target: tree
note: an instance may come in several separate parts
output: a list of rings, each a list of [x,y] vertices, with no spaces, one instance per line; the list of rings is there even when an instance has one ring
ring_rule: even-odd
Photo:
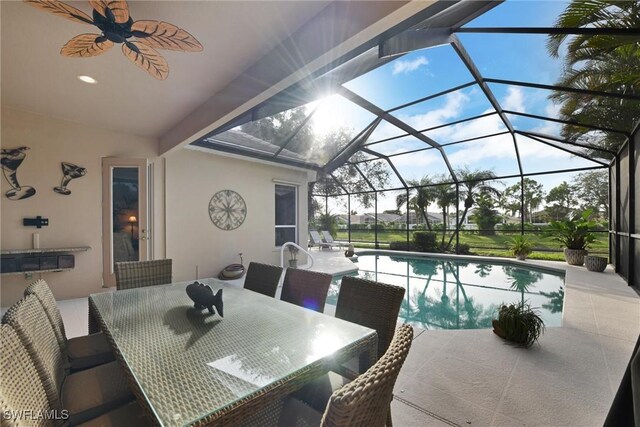
[[[456,227],[456,234],[460,230],[469,210],[475,204],[475,199],[481,192],[491,194],[499,197],[501,192],[491,185],[491,181],[496,179],[496,175],[490,170],[471,170],[464,168],[456,171],[457,176],[461,182],[459,185],[460,191],[460,196],[464,201],[464,209]],[[451,234],[447,247],[450,247],[455,234]]]
[[[583,210],[593,209],[594,216],[604,220],[608,219],[609,211],[609,182],[608,171],[603,170],[580,173],[573,178],[573,187],[580,204],[580,209]]]
[[[333,237],[337,236],[338,224],[338,215],[333,214],[329,213],[324,214],[320,214],[317,219],[316,224],[319,230],[327,230]]]
[[[456,202],[456,198],[455,185],[445,182],[448,178],[443,176],[438,179],[441,183],[433,187],[436,205],[441,209],[443,221],[442,234],[442,239],[441,246],[444,251],[445,238],[448,227],[449,208]]]
[[[406,203],[408,204],[407,209],[413,209],[416,215],[421,215],[425,222],[427,228],[430,232],[432,229],[427,212],[429,205],[435,201],[435,190],[434,190],[432,178],[427,175],[418,181],[414,180],[408,180],[407,182],[410,186],[417,187],[408,191],[409,198],[407,203],[407,193],[401,193],[396,198],[396,204],[399,211]]]
[[[562,183],[550,190],[545,199],[549,206],[547,206],[546,211],[551,220],[557,221],[566,217],[571,211],[573,206],[575,206],[574,188],[564,181]]]
[[[477,198],[477,208],[471,218],[477,225],[479,230],[479,235],[495,235],[495,225],[499,223],[501,219],[499,213],[495,208],[495,197],[490,192],[482,191]]]
[[[595,35],[580,35],[554,34],[549,36],[546,47],[552,56],[559,56],[561,45],[568,39],[564,71],[557,85],[596,91],[631,94],[638,94],[640,90],[640,36],[636,35],[618,36],[601,34]],[[551,97],[555,101],[562,103],[560,114],[562,119],[609,128],[628,130],[635,124],[640,116],[640,104],[634,100],[599,97],[577,93],[555,91]],[[612,0],[572,0],[554,24],[559,28],[592,28],[611,27],[627,29],[640,29],[640,3],[636,1]],[[591,145],[609,149],[615,152],[625,140],[625,136],[614,133],[595,132],[589,129],[573,125],[564,125],[561,133],[563,137],[572,140],[584,140]],[[597,157],[612,158],[610,154],[593,149],[590,154]]]
[[[343,192],[340,186],[344,187],[351,193],[356,193],[351,195],[351,199],[360,203],[364,209],[372,208],[375,198],[375,194],[367,182],[363,179],[362,175],[366,176],[367,179],[375,189],[385,188],[388,184],[391,173],[384,162],[372,162],[364,161],[365,157],[362,152],[358,152],[350,158],[350,162],[343,165],[336,169],[331,173],[338,181],[340,185],[330,176],[319,173],[316,181],[309,184],[309,198],[313,193],[324,194],[339,194]],[[313,217],[314,211],[310,210],[314,207],[309,202],[309,218]]]
[[[524,208],[521,203],[521,184],[520,182],[505,189],[502,195],[501,201],[501,205],[505,210],[513,215],[519,212],[526,222],[532,222],[533,213],[540,205],[544,199],[545,195],[542,184],[530,178],[523,178],[524,188]]]
[[[297,154],[322,165],[326,164],[335,153],[337,148],[346,146],[355,136],[354,130],[347,127],[339,127],[325,134],[319,135],[314,132],[314,128],[306,122],[309,113],[307,107],[303,105],[271,116],[241,125],[241,131],[254,137]],[[340,184],[347,187],[350,192],[358,193],[351,196],[366,209],[371,207],[375,196],[373,192],[365,193],[371,189],[358,170],[363,173],[375,188],[383,188],[388,184],[390,173],[382,162],[368,162],[358,163],[356,167],[353,163],[364,161],[365,155],[359,152],[350,157],[350,163],[344,165],[335,170],[333,174]],[[313,198],[313,194],[338,194],[343,191],[333,178],[319,173],[317,181],[308,184],[308,213],[310,220],[320,206]]]

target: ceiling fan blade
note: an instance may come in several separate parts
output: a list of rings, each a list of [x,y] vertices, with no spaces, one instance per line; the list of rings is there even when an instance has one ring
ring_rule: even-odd
[[[194,52],[202,51],[203,47],[196,38],[186,31],[170,23],[151,20],[141,20],[133,23],[132,28],[133,35],[142,43],[155,48],[179,51]]]
[[[90,16],[76,8],[60,1],[42,0],[23,0],[28,4],[39,9],[49,12],[76,22],[89,24],[93,25],[93,20]]]
[[[116,23],[125,23],[130,19],[128,5],[125,0],[89,0],[89,2],[94,9],[99,12],[102,16],[107,17],[108,12],[106,10],[107,8],[110,9],[114,16]]]
[[[122,50],[125,56],[135,63],[140,68],[148,72],[150,75],[159,80],[164,80],[168,77],[169,67],[165,58],[159,54],[156,50],[149,46],[138,42],[131,42],[127,41],[122,46]]]
[[[102,54],[114,46],[113,42],[108,40],[96,41],[100,36],[99,34],[80,34],[72,39],[64,45],[60,52],[62,56],[73,57],[93,57]]]

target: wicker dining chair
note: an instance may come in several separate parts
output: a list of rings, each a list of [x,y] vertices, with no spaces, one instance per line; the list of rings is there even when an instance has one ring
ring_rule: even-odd
[[[117,290],[123,290],[171,283],[172,279],[172,259],[162,259],[160,260],[121,262],[117,262],[114,267],[116,279],[116,286]]]
[[[39,378],[44,387],[49,404],[53,408],[63,408],[69,411],[69,423],[73,425],[80,424],[115,409],[120,406],[133,400],[133,396],[128,386],[128,380],[117,362],[111,362],[68,375],[65,360],[53,330],[40,303],[35,295],[28,295],[9,308],[1,322],[11,326],[26,349],[36,369]]]
[[[31,410],[36,414],[51,410],[48,398],[34,365],[26,349],[22,344],[14,329],[9,324],[2,324],[0,328],[0,370],[0,396],[0,409],[3,414],[9,411]],[[55,422],[45,417],[38,425],[43,426],[54,426]],[[12,425],[10,420],[2,419],[2,426],[6,422]],[[19,426],[19,421],[14,424]]]
[[[376,330],[378,337],[378,358],[385,354],[394,335],[397,325],[399,311],[405,292],[404,288],[350,276],[343,276],[336,306],[335,317],[355,323]],[[349,367],[341,366],[338,372],[331,372],[306,385],[293,395],[317,410],[322,411],[333,392],[347,384],[357,376],[360,371],[357,358],[354,364],[348,363]]]
[[[322,414],[298,400],[291,398],[285,400],[279,422],[279,426],[308,426],[319,425],[326,427],[391,427],[390,405],[393,398],[393,389],[400,371],[411,347],[413,336],[413,329],[410,325],[404,324],[398,328],[385,354],[369,369],[353,381],[334,392],[331,396]]]
[[[382,283],[351,276],[343,276],[341,283],[335,313],[335,317],[355,323],[376,330],[378,335],[378,357],[382,356],[387,350],[392,339],[397,325],[399,312],[405,293],[405,289],[401,287]]]
[[[290,268],[286,270],[281,295],[281,300],[323,313],[328,291],[333,277],[329,274],[305,270],[295,269]]]
[[[41,304],[53,329],[63,354],[68,358],[71,370],[80,370],[95,366],[115,360],[112,350],[104,334],[100,333],[96,333],[67,339],[64,324],[61,314],[54,297],[48,285],[44,280],[36,280],[25,289],[24,296],[35,295]]]
[[[271,297],[275,297],[275,296],[282,272],[282,267],[254,262],[250,262],[247,271],[244,283],[244,288]]]
[[[30,411],[34,414],[43,414],[53,409],[49,404],[45,390],[27,350],[23,345],[14,329],[9,324],[2,324],[0,328],[0,373],[0,397],[0,411],[4,414],[17,414],[21,411]],[[80,427],[131,426],[145,426],[150,425],[139,405],[135,402],[131,402],[80,425]],[[62,423],[47,417],[43,417],[31,424],[41,427],[57,426]],[[10,419],[2,419],[2,426],[19,426],[23,424],[19,421],[12,423]]]

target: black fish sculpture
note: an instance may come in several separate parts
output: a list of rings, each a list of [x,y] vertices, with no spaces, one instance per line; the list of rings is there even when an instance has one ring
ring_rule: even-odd
[[[223,310],[222,289],[218,290],[214,296],[212,289],[207,285],[196,281],[186,287],[186,292],[189,297],[194,303],[194,309],[200,310],[207,308],[211,315],[217,312],[223,318]],[[214,306],[216,310],[214,312]]]

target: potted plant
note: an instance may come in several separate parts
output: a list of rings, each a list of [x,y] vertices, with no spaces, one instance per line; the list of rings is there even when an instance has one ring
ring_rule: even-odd
[[[551,221],[549,229],[555,240],[561,243],[564,248],[564,254],[566,262],[571,265],[583,265],[584,261],[584,257],[588,254],[587,248],[595,239],[595,235],[589,231],[597,225],[596,221],[590,220],[592,212],[591,208],[580,214],[576,214],[570,218],[559,221]]]
[[[528,303],[524,302],[518,302],[513,304],[508,305],[502,304],[498,312],[498,319],[492,320],[493,332],[502,338],[525,347],[529,347],[538,340],[539,336],[544,332],[544,321],[541,319],[536,310],[532,309]]]
[[[289,263],[289,267],[294,269],[297,268],[297,260],[298,248],[290,245],[288,248],[290,256]]]
[[[515,257],[519,260],[526,260],[527,256],[532,252],[533,248],[533,243],[526,237],[522,235],[516,235],[512,240],[509,246],[509,249]]]

